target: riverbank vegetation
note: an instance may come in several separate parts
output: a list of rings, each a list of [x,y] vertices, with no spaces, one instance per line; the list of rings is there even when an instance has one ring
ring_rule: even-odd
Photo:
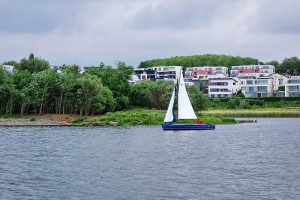
[[[258,109],[214,109],[205,111],[202,113],[209,115],[222,117],[245,118],[259,118],[263,117],[276,118],[284,118],[288,117],[292,118],[296,118],[300,117],[300,109],[293,108],[287,109],[289,108],[260,108]]]
[[[73,121],[74,124],[81,125],[85,125],[94,124],[98,122],[103,123],[108,123],[115,122],[119,125],[159,125],[163,124],[164,119],[165,115],[165,111],[159,110],[132,109],[134,110],[129,110],[113,112],[109,112],[102,116],[97,119],[89,119],[79,118]],[[233,124],[238,123],[234,119],[220,116],[215,116],[208,114],[198,114],[198,118],[204,121],[205,124]],[[195,124],[195,120],[180,120],[179,123],[191,124]]]

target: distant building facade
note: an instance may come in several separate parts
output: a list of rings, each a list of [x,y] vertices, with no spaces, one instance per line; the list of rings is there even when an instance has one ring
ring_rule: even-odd
[[[232,77],[240,77],[247,76],[264,77],[269,76],[274,73],[275,73],[275,67],[272,65],[243,65],[239,66],[232,66],[230,73]]]
[[[247,76],[249,77],[245,77],[241,78],[242,91],[246,98],[247,97],[271,97],[273,94],[273,81],[271,78],[267,77],[263,77]]]
[[[182,70],[182,66],[157,66],[152,68],[156,71],[156,80],[164,80],[169,81],[173,80],[173,81],[177,80],[180,76],[181,70]]]
[[[140,80],[150,80],[155,81],[156,79],[156,70],[152,68],[136,68],[138,69],[134,69],[134,73],[138,78]]]
[[[290,77],[287,81],[287,84],[285,86],[285,97],[299,97],[300,95],[300,76],[294,76]]]
[[[236,94],[241,88],[240,80],[238,78],[234,77],[227,77],[225,78],[215,78],[209,79],[208,93],[208,97],[216,98],[214,97],[221,98],[225,98],[233,96],[233,94]]]
[[[227,77],[228,75],[228,69],[227,67],[219,66],[205,66],[203,67],[190,67],[186,68],[185,75],[187,78],[198,79],[209,78],[207,79],[214,78],[220,78]]]

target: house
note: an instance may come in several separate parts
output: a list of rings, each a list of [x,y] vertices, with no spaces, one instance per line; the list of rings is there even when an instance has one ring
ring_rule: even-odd
[[[287,84],[285,86],[285,97],[296,97],[300,96],[300,76],[294,76],[290,77],[287,81]]]
[[[241,88],[241,84],[239,79],[235,77],[227,77],[223,78],[213,78],[209,79],[208,94],[209,97],[214,97],[225,98],[233,96],[233,94],[237,93]]]
[[[228,69],[227,67],[219,66],[207,66],[203,67],[190,67],[186,68],[185,75],[187,78],[198,79],[209,78],[207,79],[214,78],[223,78],[228,76]]]
[[[156,71],[156,80],[160,80],[173,81],[177,80],[180,76],[181,70],[182,70],[182,66],[157,66],[152,68],[153,69]]]
[[[275,73],[275,67],[272,65],[243,65],[239,66],[232,66],[232,68],[230,72],[232,77],[237,77],[250,76],[261,77],[265,77]]]
[[[240,78],[242,87],[242,92],[245,96],[246,97],[271,97],[273,94],[273,79],[272,79],[269,77],[264,77],[248,76],[244,76]]]
[[[9,73],[13,73],[15,67],[10,65],[2,65],[3,70],[4,70]]]
[[[269,76],[273,81],[273,96],[278,97],[285,97],[285,86],[287,83],[288,78],[286,76],[279,74],[275,73]]]
[[[137,76],[139,80],[150,80],[155,81],[156,79],[156,70],[152,68],[136,68],[138,69],[134,69],[134,75],[136,75]]]

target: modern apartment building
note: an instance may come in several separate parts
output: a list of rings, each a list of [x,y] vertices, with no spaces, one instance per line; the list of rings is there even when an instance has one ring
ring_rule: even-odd
[[[275,67],[272,65],[244,65],[242,66],[232,66],[231,72],[231,76],[234,77],[252,76],[259,77],[265,77],[275,73]]]
[[[242,91],[246,98],[247,97],[269,97],[273,95],[273,81],[271,78],[267,77],[263,77],[247,76],[249,77],[244,77],[240,78],[242,87]]]
[[[156,79],[156,70],[155,70],[152,68],[136,68],[138,69],[134,69],[134,75],[136,75],[137,76],[139,80],[150,80],[155,81]]]
[[[287,84],[285,86],[285,97],[296,97],[300,96],[300,76],[294,76],[290,77],[287,81]]]
[[[223,78],[228,76],[228,69],[227,67],[219,66],[207,66],[203,67],[190,67],[186,68],[185,75],[188,78],[196,79],[211,78]]]
[[[228,77],[224,78],[215,78],[209,79],[208,94],[209,97],[214,97],[223,98],[230,97],[234,94],[238,92],[241,88],[240,80],[238,78],[234,77]]]
[[[181,69],[182,71],[182,66],[158,66],[151,68],[156,71],[156,80],[173,80],[173,81],[178,79],[180,77]]]

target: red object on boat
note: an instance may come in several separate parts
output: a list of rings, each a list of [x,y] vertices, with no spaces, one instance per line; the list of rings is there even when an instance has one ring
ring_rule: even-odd
[[[196,120],[196,124],[204,124],[204,122],[202,120],[198,119]]]

